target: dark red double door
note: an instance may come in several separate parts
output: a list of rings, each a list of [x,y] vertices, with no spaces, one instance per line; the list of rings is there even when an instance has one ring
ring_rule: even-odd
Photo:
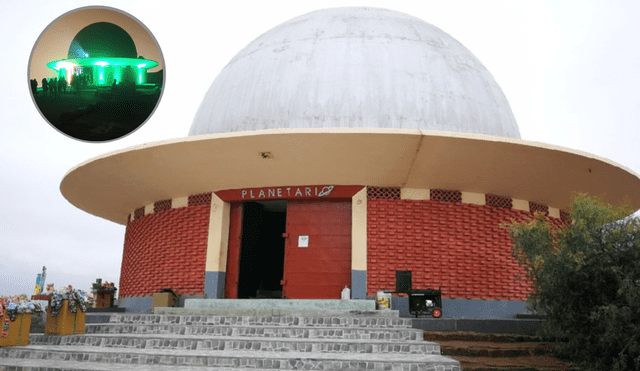
[[[252,225],[248,220],[256,218],[243,212],[243,208],[250,209],[247,204],[238,203],[232,205],[228,259],[225,289],[225,298],[251,297],[256,287],[268,278],[272,283],[274,274],[282,275],[280,282],[281,297],[293,299],[338,299],[344,286],[351,286],[351,201],[309,201],[295,200],[286,202],[286,226],[282,234],[284,252],[281,266],[277,267],[272,256],[282,256],[282,250],[278,251],[277,243],[252,245],[256,233],[273,236],[273,230],[263,231],[260,226],[269,225],[264,218],[272,218],[275,214],[265,214],[261,222]],[[264,261],[269,261],[270,266],[264,267]]]

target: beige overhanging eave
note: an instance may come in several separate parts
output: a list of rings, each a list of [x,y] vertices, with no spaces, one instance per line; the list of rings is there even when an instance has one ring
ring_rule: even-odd
[[[640,178],[634,172],[608,160],[591,154],[546,144],[486,135],[414,130],[336,128],[332,129],[284,129],[203,135],[145,144],[109,153],[84,162],[68,171],[61,184],[61,193],[75,206],[90,213],[124,225],[133,209],[162,200],[225,189],[326,184],[383,186],[419,189],[452,189],[485,194],[489,193],[542,203],[560,209],[567,209],[572,194],[576,192],[601,195],[607,202],[617,204],[628,203],[636,209],[640,208]],[[270,152],[273,158],[263,158],[261,152]]]

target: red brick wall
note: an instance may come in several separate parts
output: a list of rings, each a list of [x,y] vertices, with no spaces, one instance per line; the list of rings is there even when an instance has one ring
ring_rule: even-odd
[[[412,270],[413,289],[436,288],[442,287],[443,298],[499,299],[504,300],[525,300],[530,286],[525,282],[514,277],[522,271],[511,254],[512,242],[507,230],[499,227],[499,223],[513,219],[520,220],[531,213],[504,208],[441,201],[385,199],[368,199],[367,296],[375,296],[378,290],[395,290],[395,270]]]
[[[144,216],[129,223],[126,230],[119,293],[120,297],[150,295],[164,288],[171,288],[179,294],[203,295],[204,291],[204,282],[210,207],[210,204],[199,204],[181,208],[165,210]]]

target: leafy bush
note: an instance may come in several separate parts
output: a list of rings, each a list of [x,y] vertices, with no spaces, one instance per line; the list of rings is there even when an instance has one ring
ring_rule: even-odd
[[[559,227],[545,216],[536,212],[534,218],[521,223],[513,222],[508,226],[514,242],[513,254],[524,269],[526,277],[532,284],[533,289],[529,297],[530,305],[540,313],[548,316],[545,327],[547,336],[566,339],[562,344],[559,355],[575,361],[583,370],[640,370],[640,220],[635,217],[625,217],[632,213],[630,209],[606,205],[597,198],[578,195],[573,200],[570,211],[573,223]]]

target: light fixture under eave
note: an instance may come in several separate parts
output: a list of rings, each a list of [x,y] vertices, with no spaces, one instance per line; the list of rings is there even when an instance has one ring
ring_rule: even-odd
[[[57,69],[62,68],[67,69],[72,68],[77,66],[77,64],[70,62],[64,61],[60,61],[56,63],[55,67],[57,67]]]

